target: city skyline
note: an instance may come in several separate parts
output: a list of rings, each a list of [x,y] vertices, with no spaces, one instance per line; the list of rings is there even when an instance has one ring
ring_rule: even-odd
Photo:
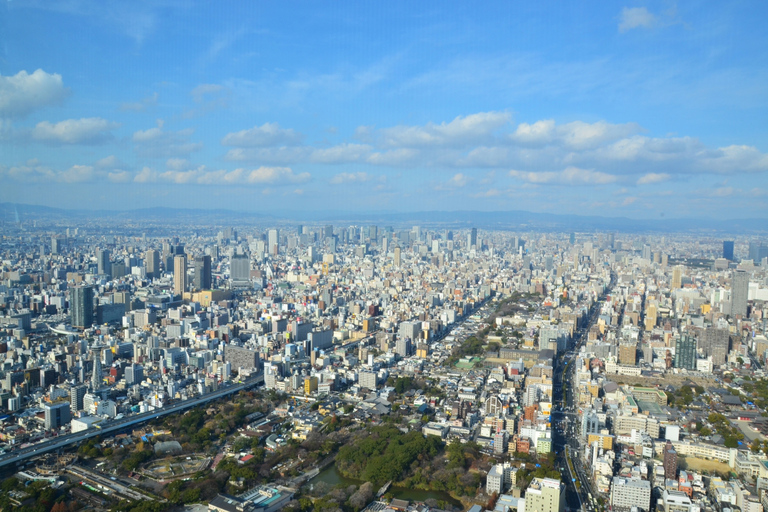
[[[72,1],[64,3],[5,3],[0,81],[0,201],[79,209],[190,208],[260,211],[497,211],[513,210],[640,219],[685,218],[764,218],[768,213],[768,101],[765,37],[758,25],[766,12],[764,4],[715,5],[703,10],[690,2],[592,3],[566,7],[444,4],[441,9],[399,3],[373,7],[354,4],[283,6],[153,3],[126,5]]]

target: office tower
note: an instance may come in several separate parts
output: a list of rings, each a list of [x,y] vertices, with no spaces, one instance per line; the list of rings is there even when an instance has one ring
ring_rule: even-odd
[[[404,358],[410,356],[412,352],[412,343],[410,338],[400,336],[396,342],[395,353]]]
[[[103,250],[98,250],[96,253],[98,269],[97,271],[99,275],[111,275],[110,251],[105,249]]]
[[[571,245],[575,245],[576,241],[576,236],[574,232],[573,232],[570,234],[569,241]]]
[[[644,244],[642,250],[642,258],[646,260],[651,260],[651,246],[648,244]]]
[[[267,247],[269,255],[277,255],[279,252],[279,233],[277,229],[270,229],[267,234]]]
[[[146,253],[146,263],[145,261],[146,274],[149,279],[154,279],[160,277],[160,255],[159,251],[153,250],[147,250]]]
[[[126,385],[130,385],[137,384],[143,381],[143,367],[140,365],[135,363],[125,368],[125,379]]]
[[[94,392],[101,388],[103,380],[103,373],[101,361],[101,352],[102,346],[98,343],[91,347],[93,369],[91,379],[91,388]]]
[[[111,263],[111,276],[113,280],[121,278],[126,275],[126,267],[124,263],[121,262]]]
[[[185,255],[178,255],[174,257],[174,293],[181,294],[187,291],[187,261]]]
[[[727,329],[720,329],[713,327],[707,327],[701,334],[699,340],[699,345],[704,353],[705,357],[712,357],[712,364],[718,366],[725,364],[730,347],[730,336]]]
[[[45,426],[46,430],[56,429],[69,423],[71,419],[70,408],[70,404],[64,402],[53,405],[46,404],[44,409],[45,411]]]
[[[325,238],[329,238],[333,237],[333,226],[331,225],[325,225],[323,229],[323,235]]]
[[[649,481],[638,478],[627,478],[619,476],[613,476],[610,495],[610,503],[613,510],[620,511],[624,510],[629,511],[636,507],[640,511],[646,512],[650,509],[651,495],[651,486]]]
[[[59,241],[56,237],[52,237],[51,240],[51,254],[55,255],[59,254]]]
[[[750,241],[748,248],[748,259],[752,260],[756,263],[760,260],[761,242],[754,241]]]
[[[233,282],[246,282],[250,280],[250,258],[244,254],[237,254],[232,256],[230,264],[230,277]]]
[[[690,370],[696,370],[696,351],[697,341],[695,337],[688,335],[683,335],[679,337],[676,343],[674,365],[677,368],[684,368]]]
[[[87,391],[87,387],[84,385],[79,385],[71,388],[70,391],[70,407],[71,411],[76,412],[82,410],[84,407],[84,397]]]
[[[197,256],[194,261],[194,269],[195,273],[194,278],[194,288],[197,290],[210,290],[212,285],[211,262],[211,255]]]
[[[94,292],[93,288],[89,286],[80,286],[71,289],[71,293],[70,297],[71,301],[71,322],[74,327],[86,329],[93,325],[93,314]]]
[[[671,287],[673,289],[678,289],[682,287],[682,266],[675,266],[673,270],[672,282]]]
[[[613,249],[615,245],[615,234],[613,233],[609,233],[608,236],[608,245],[610,249]]]
[[[534,477],[525,493],[525,511],[550,512],[559,512],[565,510],[564,487],[559,479]]]
[[[665,478],[675,480],[677,473],[678,456],[670,440],[667,440],[666,444],[663,450],[663,463]]]
[[[240,369],[249,370],[260,367],[260,358],[258,352],[246,348],[233,345],[226,345],[224,348],[224,363],[230,363],[233,369]]]
[[[747,306],[749,282],[749,273],[743,270],[737,270],[733,272],[731,290],[731,316],[735,318],[736,317],[746,318],[747,312]]]
[[[629,342],[619,344],[619,353],[618,358],[619,364],[633,366],[635,366],[637,362],[636,358],[637,348],[636,342],[631,341]]]
[[[401,251],[400,247],[395,247],[394,252],[394,263],[395,267],[400,267],[401,265]]]
[[[477,243],[477,229],[472,227],[468,235],[468,248],[476,247]]]
[[[733,262],[734,256],[734,241],[723,241],[723,258]]]

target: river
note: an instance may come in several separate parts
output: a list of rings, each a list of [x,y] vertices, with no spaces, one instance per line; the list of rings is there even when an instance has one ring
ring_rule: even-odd
[[[396,498],[412,501],[424,502],[429,499],[433,499],[446,502],[456,507],[463,509],[461,502],[455,499],[446,492],[415,489],[410,489],[395,487],[390,487],[387,493],[392,495]],[[336,469],[335,464],[331,464],[308,483],[312,484],[316,484],[320,482],[324,482],[334,487],[338,485],[361,485],[364,481],[349,478],[342,476]]]

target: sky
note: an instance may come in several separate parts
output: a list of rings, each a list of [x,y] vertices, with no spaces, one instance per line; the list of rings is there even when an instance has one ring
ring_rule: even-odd
[[[82,209],[126,209],[156,207],[219,208],[255,212],[405,212],[439,210],[511,210],[645,219],[649,218],[768,218],[768,50],[768,3],[763,1],[699,2],[552,2],[310,2],[62,1],[6,0],[0,7],[0,201]]]

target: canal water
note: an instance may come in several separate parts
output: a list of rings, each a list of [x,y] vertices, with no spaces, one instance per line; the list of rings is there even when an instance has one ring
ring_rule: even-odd
[[[390,487],[387,493],[392,495],[396,498],[412,501],[424,502],[429,499],[433,499],[446,502],[456,507],[463,508],[461,502],[453,498],[450,494],[441,491],[437,491],[414,489],[409,489],[394,487]],[[361,485],[364,481],[343,477],[336,469],[335,464],[331,464],[308,483],[312,484],[316,484],[320,482],[324,482],[334,487],[338,485]]]

